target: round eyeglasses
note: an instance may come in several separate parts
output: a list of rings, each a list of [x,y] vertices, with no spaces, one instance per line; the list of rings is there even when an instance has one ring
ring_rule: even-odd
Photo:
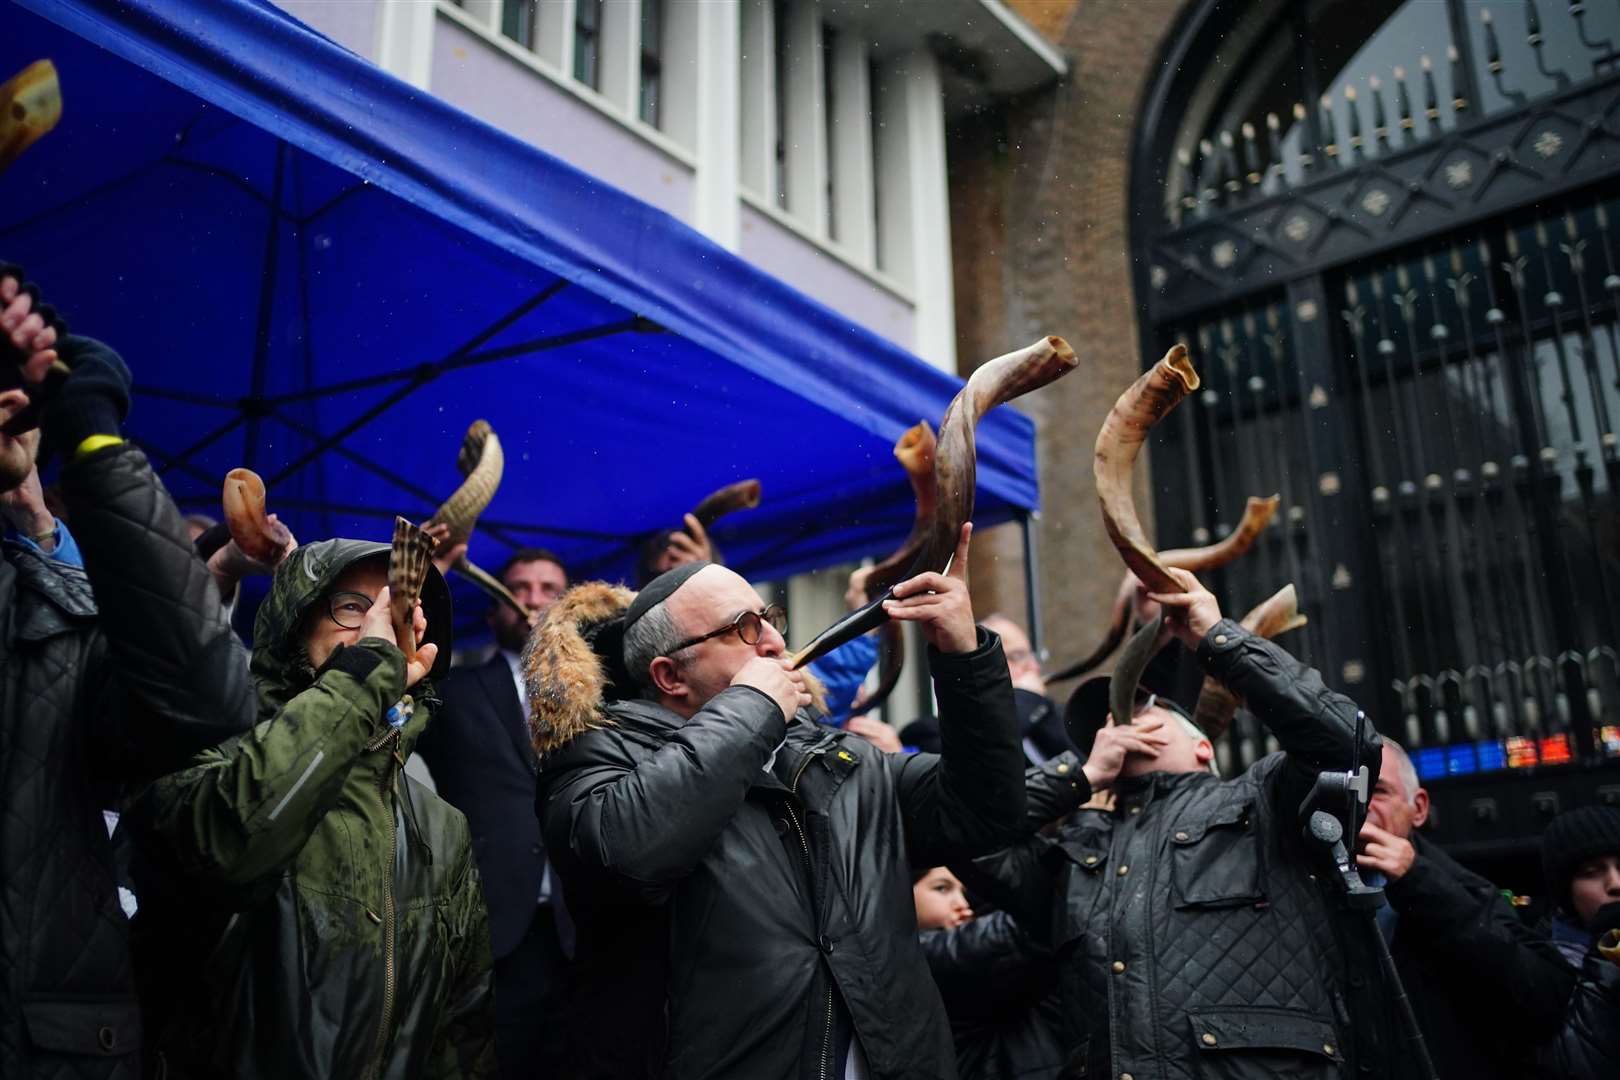
[[[757,645],[762,638],[764,626],[768,624],[780,634],[787,628],[787,612],[781,605],[773,604],[757,611],[742,611],[730,623],[704,634],[687,639],[670,649],[666,655],[671,655],[692,646],[735,631],[745,645]]]
[[[332,594],[327,601],[327,612],[332,621],[342,628],[352,630],[361,628],[365,616],[374,603],[372,598],[357,592],[345,591]]]

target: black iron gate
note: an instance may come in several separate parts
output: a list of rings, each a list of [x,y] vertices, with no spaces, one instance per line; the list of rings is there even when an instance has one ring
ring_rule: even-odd
[[[1219,537],[1235,524],[1248,495],[1282,494],[1282,510],[1256,550],[1218,581],[1224,605],[1239,611],[1293,580],[1311,621],[1290,646],[1371,707],[1384,731],[1404,737],[1425,777],[1620,757],[1620,95],[1620,4],[1424,2],[1208,3],[1196,5],[1149,98],[1134,176],[1141,222],[1136,239],[1145,356],[1155,359],[1172,340],[1188,342],[1206,388],[1167,427],[1153,454],[1160,538],[1171,545]],[[1242,764],[1266,749],[1258,727],[1241,717],[1222,755]]]

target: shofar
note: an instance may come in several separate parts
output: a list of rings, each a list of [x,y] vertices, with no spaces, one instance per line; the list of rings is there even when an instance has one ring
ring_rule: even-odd
[[[398,646],[408,661],[416,659],[417,643],[414,626],[414,612],[431,565],[435,543],[430,535],[404,518],[396,516],[386,581],[390,592],[390,615]]]
[[[449,548],[468,541],[479,517],[488,506],[500,484],[504,470],[504,454],[499,439],[487,421],[479,419],[469,426],[457,459],[457,465],[464,478],[463,482],[424,525],[444,524],[450,532],[443,543]],[[529,618],[529,611],[500,581],[471,562],[464,551],[451,567],[493,598],[509,606],[525,621]]]
[[[1153,593],[1180,593],[1186,590],[1169,572],[1146,538],[1135,509],[1130,487],[1133,465],[1150,428],[1200,385],[1199,377],[1188,359],[1186,347],[1179,343],[1119,396],[1098,434],[1094,448],[1094,473],[1105,529],[1131,572]],[[1134,713],[1135,691],[1148,662],[1161,645],[1162,613],[1135,633],[1111,676],[1109,708],[1117,723],[1129,723]]]
[[[292,541],[290,530],[279,522],[270,520],[266,512],[266,489],[259,475],[245,468],[236,468],[227,473],[222,491],[222,507],[231,538],[245,556],[267,567],[274,567],[286,553]]]
[[[1247,613],[1240,624],[1252,633],[1269,639],[1306,625],[1308,619],[1298,611],[1295,587],[1290,583]],[[1237,696],[1216,680],[1205,677],[1194,713],[1194,723],[1212,740],[1219,738],[1228,728],[1240,702]]]
[[[737,511],[758,508],[761,498],[761,482],[757,479],[748,479],[721,488],[703,499],[691,512],[706,531],[718,518]]]
[[[57,72],[50,60],[40,60],[31,64],[0,87],[0,173],[4,172],[28,147],[55,127],[62,115],[62,100]]]
[[[1236,529],[1221,541],[1207,546],[1169,550],[1159,553],[1159,561],[1167,566],[1197,573],[1225,566],[1246,554],[1273,518],[1280,503],[1280,496],[1274,495],[1268,498],[1249,496],[1243,517]],[[1108,630],[1101,644],[1089,656],[1044,677],[1048,682],[1056,682],[1086,674],[1102,664],[1124,640],[1131,622],[1131,602],[1136,583],[1133,575],[1127,572],[1122,578],[1113,603]]]
[[[1025,348],[991,360],[972,373],[963,389],[953,399],[940,422],[934,466],[937,504],[916,556],[901,580],[926,572],[945,572],[957,546],[963,524],[971,518],[975,494],[976,472],[975,426],[989,409],[1051,383],[1075,368],[1078,360],[1064,339],[1052,335]],[[843,644],[889,621],[882,604],[892,596],[892,587],[830,627],[791,657],[794,668],[800,668]]]
[[[938,494],[934,465],[937,443],[934,430],[924,421],[905,431],[892,451],[906,472],[915,497],[914,521],[910,535],[891,555],[871,568],[866,579],[865,590],[868,601],[877,599],[901,580],[905,570],[915,559],[922,546],[937,508]],[[891,620],[881,626],[878,682],[873,691],[859,700],[860,710],[869,711],[881,705],[894,690],[905,663],[905,645],[900,626]]]

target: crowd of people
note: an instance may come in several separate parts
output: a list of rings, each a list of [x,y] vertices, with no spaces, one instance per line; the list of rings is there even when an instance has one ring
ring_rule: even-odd
[[[1316,672],[1229,618],[1193,574],[1172,571],[1185,592],[1141,595],[1203,671],[1240,697],[1281,748],[1235,777],[1218,776],[1213,743],[1174,698],[1140,686],[1130,717],[1112,715],[1106,679],[1053,702],[1023,630],[1003,615],[974,616],[966,577],[969,525],[948,570],[902,581],[883,609],[926,639],[935,715],[897,732],[859,710],[876,647],[862,637],[799,672],[787,662],[784,613],[721,561],[698,520],[650,539],[636,585],[572,581],[559,557],[541,549],[516,550],[496,575],[529,614],[492,606],[490,659],[451,670],[451,597],[440,567],[430,569],[402,651],[391,612],[388,543],[307,537],[268,565],[245,556],[221,525],[180,515],[139,447],[123,437],[132,377],[115,351],[68,329],[18,267],[0,266],[0,509],[10,530],[0,572],[0,1077],[627,1077],[844,1078],[1181,1077],[1620,1077],[1620,807],[1580,807],[1551,821],[1542,843],[1548,918],[1539,922],[1424,836],[1429,799],[1404,751]],[[247,650],[230,628],[240,578],[273,574]],[[1370,794],[1361,814],[1323,793],[1361,764]],[[403,767],[414,752],[429,766],[431,790]],[[58,470],[50,502],[38,473]]]

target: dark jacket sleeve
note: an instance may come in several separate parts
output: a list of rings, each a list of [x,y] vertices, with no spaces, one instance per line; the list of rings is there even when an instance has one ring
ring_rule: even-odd
[[[101,616],[100,625],[108,645],[110,701],[98,717],[102,762],[109,775],[138,781],[177,769],[194,754],[252,726],[257,708],[244,649],[232,631],[211,574],[193,550],[177,508],[140,450],[126,444],[109,447],[68,464],[62,471],[62,489]]]
[[[1407,874],[1386,886],[1386,895],[1399,916],[1399,938],[1403,946],[1420,950],[1436,971],[1452,974],[1457,992],[1466,996],[1469,1022],[1487,1028],[1497,1025],[1530,1042],[1541,1042],[1558,1032],[1576,977],[1551,943],[1537,937],[1508,907],[1500,892],[1489,882],[1457,867],[1420,837],[1413,838],[1418,855]]]
[[[919,936],[923,951],[953,1023],[988,1020],[1033,1004],[1050,990],[1052,953],[1025,934],[1008,912],[996,911],[972,920],[956,928],[921,932]]]
[[[1573,992],[1567,1003],[1560,1032],[1537,1053],[1533,1076],[1549,1080],[1609,1080],[1620,1075],[1620,931],[1610,931],[1598,939],[1586,954]]]
[[[1240,697],[1248,708],[1276,737],[1287,757],[1288,768],[1283,779],[1285,798],[1296,802],[1304,797],[1317,773],[1327,770],[1349,770],[1355,755],[1355,732],[1359,708],[1350,698],[1327,687],[1316,670],[1297,660],[1278,645],[1246,630],[1235,621],[1223,620],[1208,632],[1196,652],[1204,671]],[[1381,743],[1373,723],[1366,722],[1360,760],[1369,770],[1369,792],[1376,785],[1381,761]]]
[[[938,704],[942,747],[941,754],[892,755],[912,866],[932,866],[990,851],[1021,836],[1025,811],[1024,760],[1011,686],[1000,638],[980,627],[977,648],[967,653],[950,655],[928,650]]]
[[[1092,791],[1083,769],[1083,761],[1075,751],[1067,751],[1025,771],[1026,808],[1024,830],[1032,833],[1072,813],[1091,799]]]
[[[669,886],[695,868],[740,808],[752,783],[786,734],[786,719],[774,700],[750,687],[724,689],[670,736],[667,742],[643,760],[610,760],[605,754],[575,766],[566,756],[542,769],[539,813],[545,843],[550,852],[568,851],[585,873],[603,883],[652,903],[661,900]],[[611,744],[619,737],[609,728],[580,737]]]

